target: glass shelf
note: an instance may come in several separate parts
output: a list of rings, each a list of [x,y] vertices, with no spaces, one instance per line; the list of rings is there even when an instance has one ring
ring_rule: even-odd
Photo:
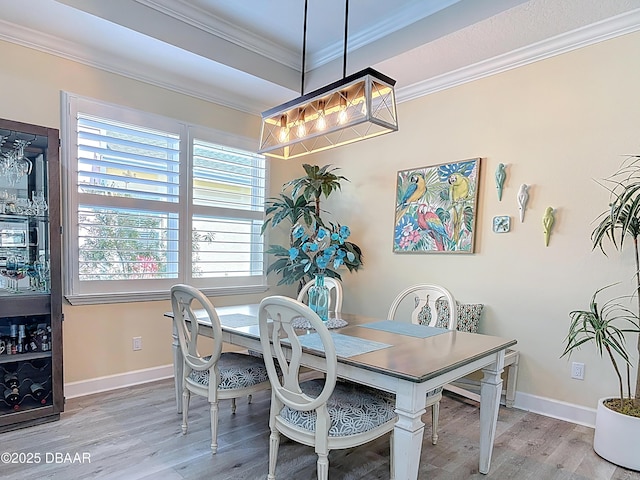
[[[41,351],[37,352],[31,352],[15,354],[8,355],[6,354],[0,354],[0,365],[17,362],[30,361],[36,359],[49,358],[53,355],[51,351]]]

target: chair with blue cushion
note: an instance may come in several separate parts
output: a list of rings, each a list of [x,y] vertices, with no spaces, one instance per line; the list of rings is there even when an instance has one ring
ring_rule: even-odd
[[[222,352],[222,332],[219,319],[214,307],[205,295],[194,287],[180,284],[171,287],[171,299],[174,321],[184,362],[182,383],[183,391],[183,411],[182,432],[186,435],[189,403],[191,393],[206,397],[210,404],[211,428],[211,453],[217,453],[218,401],[225,399],[232,399],[232,413],[235,413],[235,398],[252,394],[258,391],[271,388],[263,359],[235,352]],[[210,355],[203,356],[199,351],[198,341],[201,337],[198,332],[198,322],[189,320],[196,319],[195,310],[205,314],[212,326],[213,336],[213,345],[210,349]],[[206,342],[212,341],[207,337]]]
[[[408,287],[398,294],[391,305],[387,318],[391,320],[406,321],[416,324],[432,326],[440,325],[450,330],[455,330],[457,323],[457,304],[451,293],[445,288],[438,285],[419,284]],[[437,433],[439,412],[439,403],[442,397],[442,386],[432,391],[428,392],[425,407],[432,407],[432,443],[436,445],[438,437]],[[449,317],[439,322],[439,313],[447,312]],[[442,308],[448,306],[447,311]]]
[[[375,389],[346,382],[337,382],[337,357],[334,343],[329,331],[317,314],[299,301],[283,296],[266,297],[261,303],[259,311],[260,337],[263,351],[273,353],[264,357],[272,390],[270,417],[269,480],[274,480],[280,434],[300,443],[314,447],[317,454],[317,479],[324,480],[328,478],[328,454],[330,450],[349,448],[363,444],[392,431],[397,418],[393,396]],[[306,318],[318,334],[324,349],[323,365],[319,368],[326,373],[326,377],[301,383],[299,374],[302,351],[301,342],[290,322],[298,317]]]

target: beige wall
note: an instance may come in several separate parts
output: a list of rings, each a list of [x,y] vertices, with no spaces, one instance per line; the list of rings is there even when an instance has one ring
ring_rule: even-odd
[[[621,256],[612,250],[608,259],[590,248],[591,223],[608,205],[608,194],[594,182],[614,172],[626,153],[640,153],[640,62],[640,34],[636,33],[398,105],[399,132],[314,156],[312,163],[337,165],[350,182],[328,207],[337,220],[350,225],[354,241],[364,249],[365,270],[345,277],[345,311],[384,316],[396,292],[412,283],[433,282],[447,286],[460,301],[486,304],[481,331],[517,339],[521,357],[518,391],[594,408],[597,398],[618,391],[609,365],[596,359],[592,348],[584,348],[571,359],[586,362],[585,381],[570,380],[570,363],[560,357],[568,325],[568,311],[587,308],[594,289],[618,281],[630,281],[634,271],[629,250]],[[483,157],[475,255],[392,254],[396,171],[465,159]],[[557,208],[556,222],[549,247],[544,246],[541,221],[546,206]],[[531,184],[529,206],[524,223],[519,222],[516,195],[521,183]],[[497,200],[494,173],[499,162],[508,164],[508,176],[502,202]],[[497,235],[490,228],[494,215],[511,215],[513,224],[511,233]],[[631,283],[625,283],[625,293],[632,291]]]
[[[572,358],[586,363],[585,381],[570,380],[567,360],[559,359],[571,309],[586,307],[592,292],[602,285],[632,278],[631,254],[606,257],[590,250],[591,221],[607,206],[607,194],[594,182],[615,170],[625,153],[639,153],[640,64],[640,34],[632,34],[399,105],[400,132],[296,161],[273,161],[271,168],[272,195],[283,182],[302,174],[300,163],[336,164],[351,181],[327,206],[338,221],[351,225],[353,240],[364,249],[365,269],[345,277],[345,311],[384,316],[396,291],[413,282],[435,282],[447,286],[460,301],[485,303],[482,332],[516,338],[522,355],[518,390],[528,394],[593,407],[597,398],[616,390],[606,363],[597,361],[591,348],[585,348]],[[60,89],[257,138],[258,118],[0,41],[0,55],[6,68],[0,70],[3,99],[2,117],[59,128]],[[392,253],[396,171],[480,156],[483,160],[475,255],[401,255]],[[111,305],[64,307],[65,382],[72,382],[170,364],[170,324],[161,314],[170,308],[167,301]],[[493,215],[510,215],[517,220],[515,196],[520,183],[532,184],[530,204],[525,223],[513,222],[512,233],[497,235],[490,232]],[[547,205],[558,209],[556,226],[548,248],[543,243],[541,217]],[[503,201],[498,203],[492,176],[499,161],[509,165]],[[259,300],[257,295],[214,298],[218,305]],[[143,351],[131,352],[131,337],[143,336]]]

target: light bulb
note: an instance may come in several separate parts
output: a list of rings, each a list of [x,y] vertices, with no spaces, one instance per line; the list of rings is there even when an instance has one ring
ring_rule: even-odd
[[[316,123],[316,128],[318,131],[322,131],[326,129],[327,124],[326,126],[325,109],[324,111],[325,106],[325,102],[321,100],[321,101],[318,102],[318,117]]]
[[[366,116],[367,114],[367,104],[365,99],[364,98],[361,107],[361,112],[363,116]]]
[[[346,123],[348,119],[348,115],[346,110],[346,106],[345,108],[341,109],[338,115],[338,120],[340,124],[344,124]]]
[[[299,117],[297,129],[296,133],[299,138],[303,137],[306,135],[305,114],[304,110],[302,108],[299,113]]]
[[[344,95],[340,97],[340,110],[338,114],[338,123],[341,124],[345,124],[348,120],[347,107],[347,103],[346,92]]]
[[[296,132],[298,137],[304,137],[306,134],[306,127],[304,121],[300,120],[298,125],[297,128]]]
[[[281,127],[280,129],[278,138],[280,143],[284,143],[288,140],[289,134],[289,129],[286,127]]]
[[[287,117],[286,115],[282,115],[280,121],[280,129],[278,138],[280,143],[285,143],[289,138],[289,129],[287,126]]]

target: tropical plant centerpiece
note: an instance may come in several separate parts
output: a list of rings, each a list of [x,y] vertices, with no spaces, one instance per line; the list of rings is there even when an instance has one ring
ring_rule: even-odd
[[[586,343],[593,343],[601,357],[605,355],[610,361],[617,378],[619,389],[618,398],[603,398],[597,403],[594,450],[602,457],[618,465],[640,471],[640,458],[638,454],[637,438],[640,431],[640,364],[632,365],[625,341],[625,334],[635,333],[640,355],[640,261],[638,240],[640,236],[640,156],[629,156],[616,173],[601,183],[610,193],[611,200],[608,209],[600,215],[598,224],[591,235],[593,249],[599,248],[606,256],[605,243],[611,243],[617,251],[622,251],[626,238],[633,239],[635,266],[635,289],[632,295],[624,297],[615,297],[599,305],[598,297],[608,286],[594,292],[589,310],[577,310],[570,313],[571,322],[563,356],[567,355]],[[636,376],[635,390],[632,395],[631,370],[633,366]],[[637,313],[627,306],[636,302]],[[624,382],[621,370],[623,366],[626,373]]]
[[[304,225],[296,224],[293,229],[292,234],[294,240],[289,252],[289,260],[302,267],[303,272],[308,273],[325,275],[328,268],[335,270],[339,269],[342,265],[353,265],[356,260],[356,254],[346,241],[350,234],[349,226],[330,224],[329,228],[314,224],[310,228]]]
[[[325,221],[321,215],[329,213],[320,209],[321,197],[328,198],[335,190],[341,190],[341,181],[349,181],[344,177],[336,174],[337,169],[328,165],[321,167],[304,164],[305,176],[290,181],[284,184],[282,192],[279,197],[267,201],[266,218],[262,228],[263,233],[269,225],[276,227],[286,220],[289,224],[289,246],[271,245],[267,252],[277,258],[267,269],[267,273],[274,272],[283,276],[277,285],[299,283],[300,287],[319,274],[341,279],[339,269],[345,267],[350,271],[357,271],[363,264],[361,248],[346,239],[350,236],[350,229],[346,225]]]

